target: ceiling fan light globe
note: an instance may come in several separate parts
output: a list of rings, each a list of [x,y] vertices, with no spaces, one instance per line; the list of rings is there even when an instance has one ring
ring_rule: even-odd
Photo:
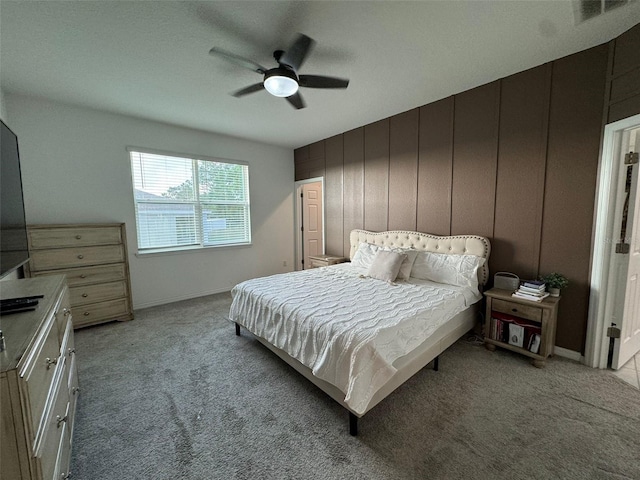
[[[296,80],[287,76],[274,75],[264,79],[264,88],[271,94],[277,97],[288,97],[294,94],[298,91],[299,86]]]

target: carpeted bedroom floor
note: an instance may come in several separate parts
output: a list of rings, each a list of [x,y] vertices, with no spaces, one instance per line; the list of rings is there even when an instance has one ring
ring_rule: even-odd
[[[504,351],[489,352],[482,346],[461,339],[441,356],[440,371],[422,370],[359,421],[359,437],[349,436],[347,412],[245,332],[238,338],[226,317],[231,300],[227,293],[137,311],[135,321],[109,324],[78,330],[75,338],[81,388],[74,432],[71,471],[75,480],[247,479],[640,479],[640,392],[608,372],[591,369],[558,357],[551,358],[545,369],[535,369],[524,357]]]

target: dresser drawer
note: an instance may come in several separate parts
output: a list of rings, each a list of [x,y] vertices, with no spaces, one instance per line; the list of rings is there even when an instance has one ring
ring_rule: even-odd
[[[63,289],[63,293],[57,303],[54,309],[54,313],[56,320],[58,335],[59,343],[62,343],[67,323],[71,318],[72,310],[71,312],[70,296],[69,291],[66,287]]]
[[[125,297],[127,292],[126,282],[122,281],[117,282],[111,282],[103,284],[93,285],[87,285],[70,288],[71,296],[71,301],[72,307],[114,299]]]
[[[36,250],[31,251],[30,259],[30,267],[32,271],[47,270],[105,264],[125,262],[124,248],[121,244],[105,246],[82,247],[71,249]]]
[[[24,394],[24,399],[29,408],[34,437],[38,437],[38,431],[42,421],[47,401],[47,397],[50,391],[54,377],[58,369],[58,364],[60,360],[60,346],[58,338],[58,329],[52,314],[46,321],[42,336],[38,338],[37,343],[31,351],[29,357],[20,373],[25,385]]]
[[[506,301],[498,299],[493,299],[491,305],[492,310],[535,321],[542,322],[542,309],[532,306],[525,305],[513,302]]]
[[[67,423],[70,433],[72,432],[76,403],[79,390],[78,385],[78,381],[76,357],[74,340],[73,327],[72,323],[68,322],[61,348],[61,354],[66,356],[66,369],[63,387],[67,389],[70,407]]]
[[[91,304],[76,307],[74,311],[74,328],[86,325],[90,325],[106,319],[121,320],[127,320],[131,319],[129,307],[129,303],[127,298],[120,299]]]
[[[60,460],[59,456],[60,452],[69,412],[68,391],[60,378],[55,390],[52,407],[44,425],[44,434],[41,442],[36,447],[36,456],[40,462],[43,479],[54,479],[54,474],[56,467]]]
[[[67,283],[71,287],[81,285],[110,282],[122,280],[126,280],[126,271],[124,263],[117,264],[75,268],[34,272],[32,276],[55,275],[65,274]]]
[[[70,478],[69,471],[71,452],[71,428],[66,425],[65,424],[61,437],[53,479],[56,480]]]
[[[30,249],[42,249],[59,248],[83,246],[106,245],[118,244],[122,242],[121,229],[117,226],[93,227],[80,227],[58,228],[46,228],[42,229],[34,228],[29,229],[28,234]]]

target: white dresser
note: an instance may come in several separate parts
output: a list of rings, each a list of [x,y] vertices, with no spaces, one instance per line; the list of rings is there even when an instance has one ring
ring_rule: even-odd
[[[4,349],[0,354],[0,480],[20,480],[63,479],[69,477],[69,469],[74,417],[78,392],[78,382],[74,342],[72,315],[69,302],[69,290],[62,275],[7,281],[0,282],[0,294],[3,299],[29,296],[42,295],[36,310],[0,316],[0,325],[4,338]]]
[[[30,261],[26,270],[29,276],[34,277],[50,275],[65,274],[70,289],[71,303],[74,313],[74,328],[116,320],[129,320],[133,319],[126,239],[125,224],[66,224],[64,225],[28,225],[28,236]]]

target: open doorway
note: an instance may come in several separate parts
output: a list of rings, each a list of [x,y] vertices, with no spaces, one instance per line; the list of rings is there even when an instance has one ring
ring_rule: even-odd
[[[640,166],[637,162],[637,153],[640,148],[640,114],[608,125],[605,129],[602,155],[599,170],[591,280],[591,290],[585,359],[585,364],[599,368],[618,368],[640,351],[640,189],[638,178]]]
[[[296,270],[302,270],[306,268],[310,268],[311,264],[309,257],[315,255],[320,255],[324,253],[324,197],[323,178],[320,177],[297,182],[296,183]]]

